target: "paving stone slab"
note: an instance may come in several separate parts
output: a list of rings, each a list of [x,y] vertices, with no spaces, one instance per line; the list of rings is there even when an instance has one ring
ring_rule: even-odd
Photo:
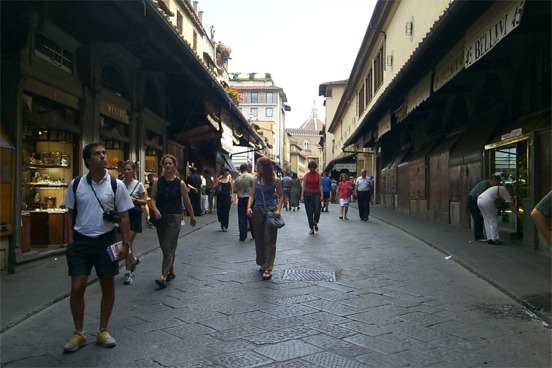
[[[263,368],[319,368],[320,366],[316,364],[309,362],[299,358],[295,359],[289,360],[282,362],[277,362],[266,365],[263,365]]]
[[[269,345],[265,345],[257,348],[254,351],[270,358],[275,361],[283,361],[305,356],[313,354],[321,351],[321,349],[313,345],[306,343],[302,341],[287,341],[283,342]]]
[[[323,311],[322,311],[317,312],[312,314],[309,314],[309,318],[312,318],[313,320],[325,322],[325,323],[338,325],[350,322],[352,320],[344,316],[340,316],[336,315]]]
[[[310,314],[317,312],[317,309],[310,307],[308,303],[303,303],[301,304],[289,305],[272,307],[264,310],[267,313],[276,317],[281,318],[297,316],[302,316]]]
[[[407,323],[414,323],[426,327],[438,325],[450,321],[450,319],[439,316],[435,314],[430,313],[426,313],[415,311],[411,313],[401,315],[398,319]]]
[[[373,293],[363,294],[343,300],[341,303],[358,309],[362,309],[381,306],[392,304],[390,302],[390,297]]]
[[[348,323],[341,324],[341,327],[348,329],[354,334],[358,333],[374,337],[377,336],[387,334],[392,331],[383,326],[373,325],[375,324],[369,324],[357,321],[347,322]]]
[[[207,334],[216,333],[217,331],[213,329],[199,323],[187,323],[182,325],[165,329],[166,332],[179,337],[195,336]]]
[[[280,298],[270,301],[276,304],[285,305],[291,305],[300,303],[314,300],[318,299],[318,297],[313,295],[308,294],[310,295],[301,295],[290,297]]]
[[[211,360],[211,357],[218,356],[220,352],[212,348],[204,346],[199,346],[191,348],[185,344],[178,345],[174,344],[169,345],[167,344],[159,348],[159,350],[154,355],[157,362],[166,366],[183,367],[188,361]]]
[[[264,333],[253,335],[244,338],[258,345],[267,344],[273,344],[289,340],[298,339],[319,333],[318,331],[307,326],[299,326],[294,328],[287,328],[275,331],[268,331]]]
[[[252,350],[257,346],[249,341],[242,339],[233,339],[231,340],[224,341],[217,343],[216,348],[224,353],[228,353],[240,351]]]
[[[303,358],[303,359],[318,365],[320,367],[332,368],[336,367],[345,368],[361,368],[365,367],[362,363],[355,361],[334,353],[326,352],[311,355]]]
[[[135,324],[127,327],[128,329],[136,333],[146,333],[152,331],[165,329],[167,328],[181,326],[186,323],[181,320],[176,318],[172,318],[167,320],[161,320],[143,323],[141,324]]]
[[[273,318],[265,320],[262,324],[262,328],[266,331],[270,331],[277,330],[284,328],[292,328],[300,326],[308,326],[311,324],[320,322],[319,320],[312,317],[311,314],[304,316],[296,316],[280,318]]]
[[[379,368],[384,367],[391,367],[395,368],[412,366],[411,364],[397,357],[390,355],[384,354],[377,352],[372,352],[362,356],[357,357],[357,360],[364,364],[367,367]]]
[[[314,323],[309,325],[309,327],[313,328],[325,334],[336,338],[341,339],[345,337],[351,336],[356,333],[352,330],[340,325],[329,324],[325,323]]]
[[[402,345],[389,342],[373,337],[361,334],[358,334],[353,336],[345,338],[346,341],[362,346],[366,347],[372,350],[385,354],[395,354],[408,349]]]
[[[248,326],[247,328],[243,328],[243,326],[238,328],[234,328],[230,330],[226,330],[222,333],[217,333],[217,338],[218,338],[224,341],[229,341],[243,338],[250,335],[259,334],[267,331],[266,328]]]
[[[333,314],[341,316],[347,316],[358,313],[361,311],[360,309],[351,307],[346,305],[339,302],[328,301],[324,300],[316,300],[308,302],[302,304],[314,309],[324,311]]]
[[[231,368],[246,368],[259,367],[266,364],[273,362],[270,358],[254,352],[248,351],[242,352],[237,352],[229,354],[223,354],[212,357],[211,360],[216,363],[218,367]]]
[[[413,324],[404,322],[400,322],[395,324],[385,326],[395,333],[399,333],[425,342],[429,342],[433,340],[445,338],[451,335],[437,329],[433,327],[427,327],[416,324]]]

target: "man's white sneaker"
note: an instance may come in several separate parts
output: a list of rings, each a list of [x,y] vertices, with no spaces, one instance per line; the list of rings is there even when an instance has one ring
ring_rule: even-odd
[[[64,352],[74,352],[78,350],[80,348],[86,345],[86,340],[85,333],[83,332],[79,332],[75,331],[74,334],[63,348]]]
[[[106,348],[116,347],[116,342],[114,338],[110,335],[108,331],[104,329],[103,331],[98,331],[97,339],[96,342]]]

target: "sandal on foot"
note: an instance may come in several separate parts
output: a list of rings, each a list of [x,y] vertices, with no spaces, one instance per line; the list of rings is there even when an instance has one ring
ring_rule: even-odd
[[[263,270],[263,274],[262,276],[263,280],[270,280],[272,276],[270,272],[270,271],[265,270],[264,272]]]
[[[167,275],[166,280],[168,282],[174,280],[176,278],[176,274],[173,272],[171,272]]]
[[[156,284],[160,286],[160,287],[164,289],[165,287],[166,289],[167,284],[167,280],[165,278],[161,277],[155,280]]]

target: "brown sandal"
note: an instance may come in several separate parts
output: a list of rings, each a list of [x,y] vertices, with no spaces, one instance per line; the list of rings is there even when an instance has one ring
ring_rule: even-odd
[[[262,276],[263,280],[270,280],[272,276],[270,271],[266,270],[264,271]]]
[[[155,280],[155,281],[160,287],[161,288],[166,288],[167,284],[167,280],[165,278],[161,277]]]

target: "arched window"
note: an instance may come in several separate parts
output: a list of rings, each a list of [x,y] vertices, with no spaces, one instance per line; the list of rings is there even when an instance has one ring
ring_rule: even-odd
[[[307,140],[306,139],[303,143],[303,149],[308,150],[310,150],[310,142]]]
[[[106,64],[102,70],[101,79],[101,86],[109,90],[117,95],[121,97],[128,98],[126,91],[121,74],[119,72],[113,65]]]

